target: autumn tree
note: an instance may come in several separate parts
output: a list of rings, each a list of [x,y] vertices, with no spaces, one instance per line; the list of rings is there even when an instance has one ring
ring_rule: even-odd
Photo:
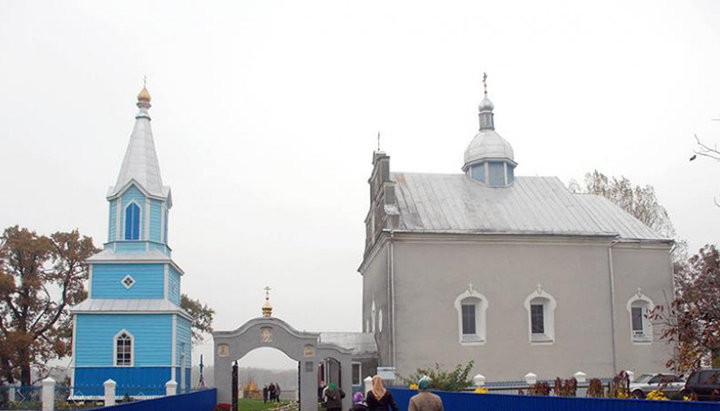
[[[659,305],[650,314],[650,319],[665,325],[661,338],[678,343],[678,352],[675,358],[670,359],[666,365],[679,371],[683,371],[700,368],[703,359],[709,354],[713,367],[720,367],[720,253],[715,245],[705,245],[696,255],[692,256],[682,272],[676,275],[676,295],[669,307]]]
[[[98,251],[89,237],[81,236],[77,230],[68,233],[58,232],[48,237],[39,235],[32,231],[16,226],[5,229],[0,239],[0,378],[10,383],[18,381],[23,385],[31,385],[31,367],[44,370],[49,359],[70,355],[72,330],[69,307],[85,299],[87,295],[84,283],[88,276],[84,260]]]
[[[675,245],[672,252],[672,258],[675,265],[675,271],[678,272],[687,259],[687,242],[677,238],[677,234],[666,209],[659,203],[652,185],[635,185],[627,178],[623,176],[619,178],[607,176],[595,169],[593,172],[585,174],[583,187],[573,179],[570,183],[569,188],[572,192],[595,194],[606,198],[642,222],[661,236],[675,240]]]
[[[181,297],[181,308],[183,309],[191,315],[193,319],[191,328],[192,332],[192,339],[193,345],[203,341],[203,333],[209,333],[213,331],[212,322],[214,317],[215,311],[206,304],[204,304],[199,300],[192,299],[184,294]]]

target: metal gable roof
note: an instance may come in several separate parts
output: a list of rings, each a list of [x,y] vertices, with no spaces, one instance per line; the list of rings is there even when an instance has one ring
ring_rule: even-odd
[[[148,313],[177,313],[189,319],[193,319],[190,315],[180,307],[165,299],[88,299],[70,308],[70,313],[125,313],[130,314],[139,312]]]
[[[373,334],[369,333],[355,332],[320,332],[320,341],[323,343],[331,343],[351,350],[354,355],[370,353],[377,353],[377,346]]]
[[[396,194],[400,216],[400,229],[424,232],[512,233],[521,234],[588,235],[620,236],[625,239],[666,240],[635,218],[606,199],[595,195],[571,193],[557,177],[516,177],[512,186],[499,188],[487,186],[463,174],[402,173],[390,173],[396,184]]]

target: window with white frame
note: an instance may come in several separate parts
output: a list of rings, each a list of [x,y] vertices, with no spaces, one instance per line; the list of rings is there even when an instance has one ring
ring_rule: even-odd
[[[472,288],[471,284],[467,290],[458,296],[455,301],[455,305],[458,315],[458,320],[459,342],[463,345],[477,345],[486,343],[486,311],[488,306],[488,302],[486,297]]]
[[[139,240],[140,224],[140,207],[136,203],[132,202],[125,208],[125,227],[124,240]]]
[[[133,357],[134,339],[132,335],[125,330],[121,330],[114,338],[114,360],[115,366],[133,366]]]
[[[648,314],[654,307],[652,300],[642,293],[641,289],[638,289],[637,293],[630,298],[627,304],[631,333],[631,341],[634,343],[647,344],[652,342],[652,323],[648,318]]]
[[[556,305],[555,299],[538,285],[538,288],[527,297],[524,304],[528,314],[528,324],[529,340],[531,343],[544,344],[549,344],[555,342],[554,329],[554,312]]]

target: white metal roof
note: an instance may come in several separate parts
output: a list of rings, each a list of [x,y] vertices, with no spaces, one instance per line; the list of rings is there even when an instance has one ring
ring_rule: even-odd
[[[149,103],[137,102],[140,110],[136,116],[136,120],[115,186],[111,188],[108,197],[112,197],[125,188],[130,181],[134,180],[146,190],[151,196],[168,197],[169,188],[163,186],[150,123],[151,119],[148,113]]]
[[[106,263],[110,264],[123,262],[138,263],[142,262],[155,263],[166,263],[170,264],[182,275],[184,275],[184,271],[167,255],[157,249],[153,249],[137,253],[116,253],[110,248],[106,248],[85,260],[88,262],[96,264],[101,263]]]
[[[632,216],[606,199],[595,195],[571,193],[557,177],[516,177],[512,185],[500,188],[490,187],[463,174],[390,173],[396,183],[396,194],[400,216],[400,229],[424,232],[459,232],[576,235],[592,235],[619,236],[624,239],[657,240],[666,240]]]
[[[70,313],[140,313],[177,313],[189,319],[193,319],[190,315],[178,306],[166,299],[88,299],[70,308]]]
[[[331,343],[351,350],[353,354],[373,353],[377,353],[377,346],[373,334],[369,333],[355,332],[320,332],[320,342],[325,343]]]
[[[509,142],[502,137],[493,129],[483,129],[476,134],[466,149],[464,155],[464,161],[465,165],[485,159],[508,159],[514,161],[514,153],[512,147]]]

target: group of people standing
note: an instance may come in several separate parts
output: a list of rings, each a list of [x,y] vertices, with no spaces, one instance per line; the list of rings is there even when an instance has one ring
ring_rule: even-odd
[[[277,382],[264,385],[262,392],[263,400],[265,404],[269,400],[272,402],[280,402],[280,396],[281,390],[279,384]]]
[[[382,379],[379,375],[375,375],[372,379],[372,389],[363,396],[362,392],[357,392],[353,394],[353,405],[349,411],[400,411],[391,392],[385,389]],[[418,386],[419,392],[410,399],[408,406],[408,411],[443,411],[443,403],[439,396],[429,391],[431,380],[427,376],[423,376],[418,382]],[[342,398],[346,397],[343,391],[331,383],[322,395],[323,404],[327,411],[342,411]]]

